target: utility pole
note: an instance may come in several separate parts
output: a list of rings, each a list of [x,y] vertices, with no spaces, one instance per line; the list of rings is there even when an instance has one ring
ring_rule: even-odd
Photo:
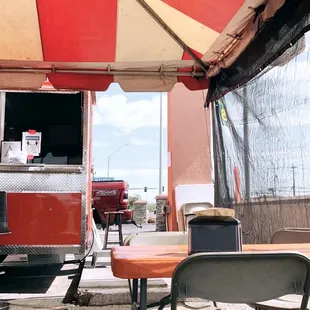
[[[276,173],[276,169],[274,169],[274,185],[273,196],[276,197],[277,193],[277,179],[278,177]]]
[[[273,171],[273,187],[268,190],[272,191],[273,197],[275,198],[277,194],[277,182],[278,178],[277,171],[278,166],[277,169],[274,163],[273,163],[271,168],[268,168]],[[268,181],[267,184],[269,184]]]
[[[162,131],[163,123],[162,106],[162,92],[160,92],[160,113],[159,118],[160,122],[159,139],[159,195],[163,194],[162,193]]]
[[[293,195],[295,198],[296,193],[295,178],[295,170],[297,167],[293,165],[291,168],[293,173],[293,188],[292,186],[293,191]]]
[[[94,167],[92,164],[91,171],[93,182],[95,179],[95,175],[96,173],[94,169]]]
[[[249,164],[250,158],[250,154],[248,130],[248,111],[249,107],[248,104],[247,91],[246,86],[244,86],[243,91],[243,132],[244,152],[244,169],[245,189],[245,199],[247,202],[250,198],[250,162]]]

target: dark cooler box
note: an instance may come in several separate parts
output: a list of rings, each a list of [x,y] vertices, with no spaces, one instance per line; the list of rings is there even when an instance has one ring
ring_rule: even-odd
[[[197,253],[206,252],[229,252],[242,251],[241,226],[241,222],[234,218],[219,219],[213,218],[197,217],[189,221],[188,231],[189,245],[189,255]]]

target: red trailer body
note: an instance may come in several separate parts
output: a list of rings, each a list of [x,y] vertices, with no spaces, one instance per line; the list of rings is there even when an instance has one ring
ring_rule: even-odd
[[[7,254],[29,254],[33,255],[50,254],[84,254],[87,248],[92,224],[91,199],[91,137],[92,105],[94,101],[94,95],[87,91],[59,91],[52,88],[49,83],[45,83],[40,90],[32,91],[26,91],[14,90],[0,91],[0,140],[2,141],[0,171],[0,262]],[[26,162],[15,163],[6,160],[6,153],[3,142],[20,146],[24,132],[33,133],[34,129],[42,135],[40,152],[28,158]]]

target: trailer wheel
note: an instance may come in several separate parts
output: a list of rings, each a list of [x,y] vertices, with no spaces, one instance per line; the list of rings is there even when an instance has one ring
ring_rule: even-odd
[[[0,265],[7,257],[7,255],[0,255]]]

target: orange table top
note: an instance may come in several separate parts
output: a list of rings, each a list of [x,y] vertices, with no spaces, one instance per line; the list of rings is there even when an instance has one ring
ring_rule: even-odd
[[[120,246],[112,248],[111,253],[111,264],[113,275],[116,277],[125,279],[146,278],[171,278],[174,270],[179,263],[188,256],[188,246]],[[248,245],[243,245],[243,252],[262,252],[266,251],[299,252],[310,258],[310,244],[252,244]]]

